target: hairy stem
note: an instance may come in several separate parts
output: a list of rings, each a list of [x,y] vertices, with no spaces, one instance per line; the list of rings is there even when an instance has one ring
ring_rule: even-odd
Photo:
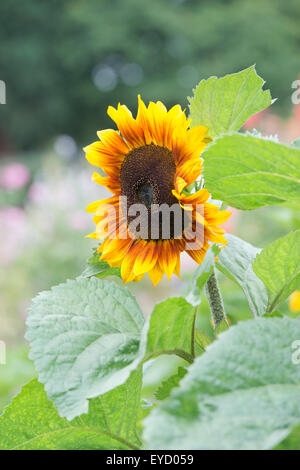
[[[211,312],[214,326],[215,330],[223,320],[226,321],[226,319],[223,302],[219,288],[218,283],[216,276],[215,270],[214,269],[205,287],[207,296],[209,303]]]

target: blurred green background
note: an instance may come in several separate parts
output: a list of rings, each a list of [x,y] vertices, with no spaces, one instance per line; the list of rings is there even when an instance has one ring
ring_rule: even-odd
[[[107,106],[123,102],[135,112],[138,92],[146,101],[160,99],[168,106],[178,103],[187,108],[187,96],[202,78],[236,72],[254,63],[277,101],[272,108],[250,119],[245,128],[255,127],[265,134],[278,134],[282,141],[291,142],[300,135],[300,106],[291,103],[292,83],[299,77],[300,17],[300,4],[298,0],[254,0],[247,2],[235,0],[212,0],[208,2],[192,0],[50,0],[43,2],[36,0],[6,0],[0,3],[0,79],[6,83],[6,104],[0,106],[0,340],[5,341],[7,349],[7,365],[0,365],[0,410],[20,387],[34,375],[34,369],[27,356],[28,348],[24,341],[25,321],[30,299],[41,290],[80,274],[94,243],[83,236],[93,230],[91,219],[83,210],[88,203],[106,194],[89,180],[93,170],[83,158],[82,146],[96,140],[96,130],[113,126],[106,114]],[[235,210],[225,228],[259,247],[299,226],[299,213],[278,206],[246,213]],[[181,295],[186,287],[180,280],[163,281],[153,290],[149,279],[130,286],[147,315],[155,303],[168,295]],[[242,291],[230,281],[220,276],[227,314],[231,322],[250,317],[250,312]],[[161,375],[168,372],[163,358],[156,369],[151,363],[145,384],[145,396],[151,395],[159,368]],[[210,335],[211,331],[207,302],[204,297],[200,310],[199,325]],[[195,265],[185,257],[183,264],[184,278],[189,281]],[[289,314],[288,303],[280,309]]]

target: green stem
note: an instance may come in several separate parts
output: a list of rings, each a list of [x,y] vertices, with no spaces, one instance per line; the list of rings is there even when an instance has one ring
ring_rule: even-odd
[[[226,321],[226,319],[223,302],[219,288],[218,283],[216,276],[214,268],[210,277],[207,282],[206,287],[206,292],[209,303],[213,321],[215,330],[223,320]]]

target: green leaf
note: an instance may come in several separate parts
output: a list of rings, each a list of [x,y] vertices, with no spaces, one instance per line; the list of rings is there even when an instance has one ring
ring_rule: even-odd
[[[88,279],[81,278],[55,287],[51,291],[41,293],[33,302],[27,322],[28,328],[26,337],[31,343],[31,357],[35,362],[40,381],[45,384],[45,390],[58,409],[60,415],[71,419],[88,411],[88,399],[98,396],[125,382],[129,376],[142,362],[162,354],[175,354],[189,362],[193,362],[194,349],[193,332],[195,317],[195,308],[182,298],[172,298],[156,305],[142,332],[143,317],[134,299],[127,289],[123,289],[112,283],[94,278]]]
[[[218,198],[239,209],[248,210],[272,204],[284,203],[291,206],[300,201],[300,150],[296,148],[274,142],[274,141],[256,137],[250,134],[235,134],[221,137],[208,147],[204,154],[204,175],[207,189],[213,194],[214,198]]]
[[[140,446],[140,440],[136,433],[137,427],[137,419],[140,406],[140,396],[142,380],[141,370],[131,374],[126,383],[103,395],[90,401],[89,413],[71,421],[61,418],[53,404],[47,397],[42,384],[35,380],[24,386],[20,394],[16,396],[0,418],[0,449],[5,450],[19,449],[26,450],[126,450],[134,449]]]
[[[276,310],[275,311],[268,313],[265,314],[265,317],[269,318],[280,317],[278,318],[283,318],[284,316],[280,311]]]
[[[208,127],[208,136],[214,138],[222,134],[239,130],[242,126],[252,115],[257,113],[270,106],[272,102],[269,90],[263,91],[262,89],[264,82],[262,78],[257,75],[254,65],[244,70],[221,78],[212,77],[207,80],[202,80],[194,91],[194,98],[189,98],[190,104],[190,116],[192,120],[192,126],[201,125]]]
[[[217,245],[212,245],[207,252],[202,263],[196,269],[193,276],[191,288],[186,297],[186,299],[191,305],[198,306],[201,302],[201,293],[213,270],[215,262],[215,256],[219,253],[220,249]]]
[[[207,347],[206,352],[195,360],[182,380],[178,388],[173,390],[170,397],[156,407],[144,421],[144,436],[147,448],[158,449],[271,449],[288,435],[292,428],[300,423],[300,366],[292,363],[291,356],[292,352],[291,343],[300,337],[300,320],[287,318],[260,318],[255,321],[242,322],[221,334],[217,340]]]
[[[300,425],[297,425],[291,432],[284,440],[275,447],[275,450],[300,450]]]
[[[226,237],[228,244],[224,249],[220,251],[216,265],[223,273],[235,281],[243,290],[245,294],[251,310],[254,316],[260,316],[266,313],[268,302],[268,296],[266,288],[263,282],[257,277],[252,268],[252,264],[256,256],[261,250],[257,248],[237,237],[232,235],[226,235]]]
[[[214,334],[216,338],[222,333],[228,330],[229,326],[228,322],[226,320],[222,320],[217,326],[215,329]]]
[[[256,258],[253,264],[253,269],[255,273],[263,282],[267,288],[269,300],[268,305],[268,312],[271,312],[295,290],[300,287],[300,230],[291,232],[286,236],[277,240],[266,247]]]
[[[179,367],[176,374],[173,375],[163,382],[155,393],[155,395],[156,399],[161,401],[162,400],[166,399],[170,394],[173,388],[177,387],[179,384],[182,378],[186,375],[187,371],[188,370],[182,367]]]
[[[144,322],[142,314],[134,298],[127,289],[122,288],[113,283],[93,277],[89,279],[82,278],[64,283],[38,295],[33,301],[27,321],[28,330],[26,336],[31,345],[30,358],[34,360],[40,381],[45,384],[45,390],[58,409],[60,415],[70,419],[88,411],[88,399],[100,395],[125,382],[129,375],[131,369],[126,367],[132,363],[138,354],[141,331]]]
[[[99,260],[99,254],[95,248],[93,256],[88,259],[88,266],[84,271],[81,276],[87,278],[94,276],[98,277],[100,279],[104,278],[108,276],[116,276],[121,277],[120,271],[120,267],[110,267],[108,263],[102,260]]]
[[[202,332],[196,328],[195,331],[195,353],[196,357],[202,354],[206,349],[208,345],[212,343],[213,340],[203,332]]]
[[[195,308],[182,297],[170,298],[156,305],[149,319],[149,322],[145,329],[146,334],[142,341],[145,343],[145,360],[163,354],[175,354],[190,362],[193,362],[193,331],[195,319]]]

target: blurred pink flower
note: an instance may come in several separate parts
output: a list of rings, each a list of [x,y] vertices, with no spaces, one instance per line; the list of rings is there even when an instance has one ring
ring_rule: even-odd
[[[274,114],[270,112],[265,114],[261,122],[261,127],[264,135],[268,136],[273,135],[278,135],[280,138],[282,134],[283,122],[281,118],[275,114]]]
[[[47,187],[44,183],[38,181],[33,183],[30,187],[28,192],[28,196],[31,202],[37,203],[41,203],[45,201],[49,195],[49,191]]]
[[[0,234],[0,263],[5,265],[11,263],[16,257],[22,248],[22,246],[26,237],[26,219],[25,212],[20,208],[11,206],[0,210],[0,225],[1,229]]]
[[[300,108],[299,103],[298,105],[294,105],[293,108],[293,114],[294,118],[298,121],[298,124],[300,124]],[[300,77],[299,78],[300,80]]]
[[[18,207],[11,206],[3,209],[0,211],[0,215],[1,227],[4,233],[6,231],[14,230],[18,231],[23,228],[25,220],[25,215],[24,210]]]
[[[15,190],[23,188],[30,180],[30,173],[28,169],[25,165],[18,163],[12,163],[4,166],[0,174],[0,186],[7,190]]]
[[[269,107],[261,112],[254,115],[247,120],[243,127],[245,129],[250,131],[254,128],[261,132],[265,136],[273,135],[273,136],[277,135],[280,141],[290,144],[296,139],[300,137],[300,104],[295,104],[292,109],[292,115],[288,119],[284,120],[279,116],[271,112]],[[297,77],[300,78],[300,75]]]
[[[71,214],[68,220],[68,223],[71,228],[75,230],[82,231],[87,230],[87,229],[90,225],[90,221],[86,213],[82,211],[78,211]]]
[[[243,126],[243,128],[248,129],[257,128],[255,127],[259,126],[261,119],[265,116],[263,116],[266,111],[268,110],[264,110],[260,112],[255,114],[248,119]]]
[[[293,113],[291,117],[286,121],[284,129],[285,133],[285,139],[287,143],[292,143],[292,142],[300,137],[300,105],[299,104],[293,106]]]

